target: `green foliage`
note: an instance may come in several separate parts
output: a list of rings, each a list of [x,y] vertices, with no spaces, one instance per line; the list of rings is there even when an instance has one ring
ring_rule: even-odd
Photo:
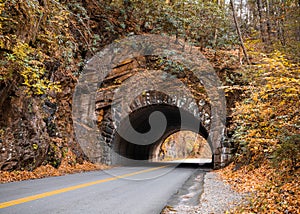
[[[57,143],[50,143],[48,151],[47,163],[48,163],[52,166],[56,168],[58,168],[60,166],[61,162],[62,153],[58,145],[55,144]]]
[[[286,136],[286,137],[282,139],[278,149],[274,152],[274,162],[278,164],[279,163],[284,161],[288,163],[294,169],[299,168],[298,164],[300,161],[300,134],[296,134],[291,136]]]
[[[167,72],[167,71],[171,71],[173,73],[171,74],[176,74],[183,73],[185,69],[185,67],[184,66],[173,61],[168,59],[161,58],[156,62],[158,67],[161,69],[162,69]]]
[[[148,0],[149,1],[131,0],[131,10],[134,17],[138,20],[143,30],[153,33],[165,33],[171,35],[176,35],[177,38],[182,38],[191,43],[203,47],[214,47],[218,46],[222,47],[234,44],[236,41],[235,31],[231,29],[230,21],[229,17],[232,17],[227,14],[225,8],[219,5],[215,2],[203,1],[193,1],[181,0],[175,1],[171,4],[166,4],[159,0],[152,1]]]

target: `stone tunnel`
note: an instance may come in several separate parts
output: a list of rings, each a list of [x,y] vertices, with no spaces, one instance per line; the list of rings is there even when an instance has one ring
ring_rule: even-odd
[[[91,161],[109,164],[120,164],[126,160],[141,161],[152,161],[157,159],[157,149],[162,142],[173,133],[182,130],[188,130],[200,134],[209,144],[213,155],[212,159],[214,168],[224,167],[230,161],[231,149],[224,144],[224,136],[226,112],[226,105],[224,93],[221,88],[221,84],[212,67],[198,49],[171,38],[155,35],[143,35],[141,36],[133,36],[114,43],[95,55],[86,65],[77,84],[73,98],[73,120],[76,137],[86,155]]]

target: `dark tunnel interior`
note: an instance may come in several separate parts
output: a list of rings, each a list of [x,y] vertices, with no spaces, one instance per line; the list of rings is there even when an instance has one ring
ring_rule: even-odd
[[[165,130],[162,136],[156,141],[151,143],[151,140],[144,138],[139,140],[148,142],[147,145],[140,145],[138,142],[136,143],[129,142],[120,136],[118,130],[127,131],[128,127],[121,121],[114,139],[113,147],[114,153],[121,157],[132,160],[151,160],[154,156],[155,148],[169,136],[175,132],[182,130],[188,130],[200,134],[203,138],[207,139],[208,133],[206,129],[201,125],[201,121],[193,116],[190,112],[180,109],[175,106],[164,104],[157,104],[155,105],[150,105],[136,110],[129,114],[129,118],[131,125],[137,132],[142,133],[146,133],[150,131],[149,116],[154,112],[158,111],[164,114],[167,121],[167,125]],[[112,161],[116,163],[119,161],[115,160],[116,161]]]

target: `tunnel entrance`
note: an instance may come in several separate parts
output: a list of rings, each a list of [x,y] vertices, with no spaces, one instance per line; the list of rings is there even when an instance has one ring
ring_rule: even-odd
[[[211,65],[196,47],[179,43],[175,39],[158,35],[136,35],[115,42],[102,50],[89,60],[82,73],[74,92],[72,107],[73,122],[76,138],[86,156],[93,162],[104,163],[109,165],[118,162],[119,158],[148,161],[157,158],[155,151],[160,144],[170,135],[181,130],[188,130],[200,134],[209,142],[213,155],[213,168],[220,168],[229,163],[231,156],[231,148],[229,143],[225,141],[226,103],[224,92],[219,79]],[[164,114],[167,123],[159,137],[152,141],[148,135],[155,126],[151,126],[149,120],[157,112]],[[138,139],[132,140],[120,135],[119,130],[125,134],[137,132]],[[130,124],[126,123],[126,116]]]
[[[201,121],[189,112],[181,109],[175,106],[164,104],[158,104],[154,105],[150,105],[136,110],[129,114],[129,120],[133,128],[140,133],[147,133],[152,128],[149,123],[149,119],[152,113],[158,112],[163,113],[167,122],[166,128],[161,136],[153,143],[152,139],[142,138],[144,139],[135,139],[135,141],[129,141],[121,137],[120,133],[126,133],[128,128],[121,120],[116,133],[112,144],[114,153],[112,160],[112,164],[123,164],[132,160],[139,160],[152,162],[161,160],[160,149],[165,141],[177,133],[182,130],[189,130],[190,138],[191,140],[192,134],[190,133],[194,133],[194,139],[196,140],[196,134],[203,140],[206,142],[208,135],[206,128],[201,125]]]

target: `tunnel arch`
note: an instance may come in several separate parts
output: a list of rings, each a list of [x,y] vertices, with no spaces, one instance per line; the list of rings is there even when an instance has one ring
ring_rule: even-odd
[[[176,39],[158,35],[142,35],[138,36],[132,36],[115,42],[108,46],[98,53],[88,61],[81,75],[74,91],[72,111],[73,117],[73,124],[76,137],[84,152],[91,161],[111,164],[112,138],[115,134],[118,121],[114,121],[115,117],[111,117],[116,113],[116,109],[104,115],[100,131],[97,124],[96,108],[97,96],[97,90],[109,73],[116,67],[129,59],[134,59],[143,56],[161,56],[175,62],[179,62],[187,67],[199,80],[204,86],[210,101],[211,114],[209,116],[208,141],[212,145],[213,151],[214,168],[219,168],[226,165],[231,155],[231,151],[224,142],[224,135],[226,115],[226,105],[224,93],[219,80],[211,65],[199,51],[197,48],[192,47],[187,44],[178,43]],[[178,97],[177,101],[184,101],[184,97]],[[157,99],[162,104],[164,100]],[[195,106],[200,107],[197,102]]]
[[[133,144],[132,142],[129,142],[124,139],[117,133],[115,134],[112,145],[116,156],[112,158],[112,164],[124,163],[125,159],[127,158],[131,160],[148,160],[152,161],[155,157],[154,153],[159,145],[170,135],[181,130],[188,130],[200,134],[203,138],[207,139],[208,133],[205,127],[200,123],[202,123],[200,118],[195,117],[192,113],[181,109],[179,112],[179,108],[175,105],[165,104],[151,104],[138,109],[129,114],[131,125],[138,131],[142,133],[146,132],[150,129],[148,121],[149,115],[155,111],[159,111],[163,113],[166,117],[168,124],[167,128],[164,133],[156,142],[146,145]],[[189,123],[182,123],[181,118],[182,117],[188,118]],[[128,127],[122,125],[122,121],[121,121],[118,129],[125,129]],[[211,143],[210,145],[211,149],[213,148]],[[147,141],[148,143],[147,139],[141,139]],[[120,160],[117,160],[119,156]]]

